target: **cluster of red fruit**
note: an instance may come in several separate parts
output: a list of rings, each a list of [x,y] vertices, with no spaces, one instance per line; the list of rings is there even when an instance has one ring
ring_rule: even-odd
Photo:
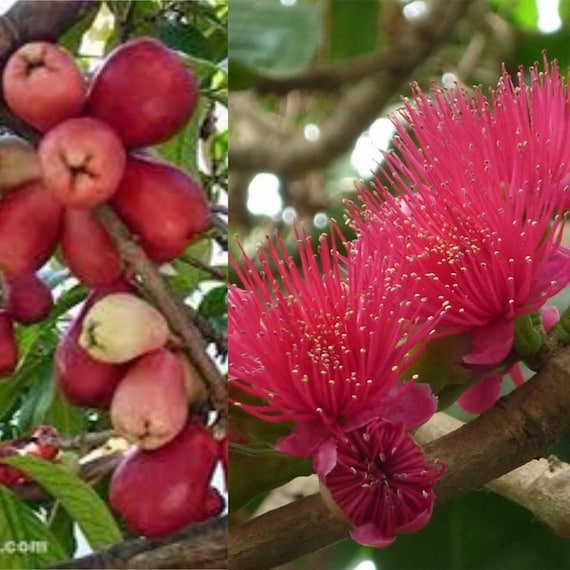
[[[58,454],[58,448],[53,445],[59,434],[53,426],[38,426],[34,431],[30,437],[11,441],[0,444],[0,457],[8,457],[16,455],[23,456],[33,456],[42,458],[52,462]],[[11,487],[25,483],[28,479],[24,473],[14,467],[4,464],[0,464],[0,484]]]
[[[0,368],[5,375],[12,372],[18,361],[11,318],[32,323],[45,317],[51,305],[51,292],[34,274],[49,259],[60,242],[62,259],[75,276],[92,290],[80,312],[62,338],[56,352],[56,372],[60,388],[70,401],[80,406],[110,408],[111,421],[117,432],[138,445],[115,470],[110,487],[110,502],[134,531],[153,538],[170,534],[191,523],[219,514],[225,508],[222,496],[210,486],[213,470],[224,454],[203,421],[189,416],[189,408],[202,408],[208,398],[202,381],[186,357],[167,348],[170,333],[164,317],[126,282],[118,251],[110,235],[99,221],[95,208],[106,202],[117,212],[152,260],[160,264],[176,258],[200,234],[212,225],[209,207],[202,188],[192,177],[170,164],[151,158],[137,149],[162,142],[173,136],[193,115],[198,97],[198,82],[177,55],[155,40],[143,38],[130,41],[110,53],[88,85],[73,57],[58,45],[41,42],[26,44],[12,55],[3,74],[4,99],[15,114],[43,133],[37,155],[39,177],[9,190],[0,202],[0,267],[7,280],[6,312],[0,316]],[[31,308],[41,296],[44,302],[30,320]],[[42,291],[42,296],[28,292],[32,286]],[[152,497],[147,496],[148,488],[154,488]],[[25,286],[13,286],[26,279]]]

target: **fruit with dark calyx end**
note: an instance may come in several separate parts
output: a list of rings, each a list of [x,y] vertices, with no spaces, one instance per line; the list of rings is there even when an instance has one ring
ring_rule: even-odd
[[[127,293],[113,293],[97,301],[89,310],[84,318],[79,343],[92,357],[103,362],[114,363],[122,363],[132,360],[145,353],[162,347],[167,343],[169,332],[168,325],[162,314],[150,304],[136,295]]]
[[[180,360],[183,366],[185,385],[186,385],[187,401],[192,407],[199,408],[203,406],[207,401],[208,397],[208,393],[205,382],[198,371],[190,361],[187,356],[182,353],[178,353],[177,356]]]
[[[162,43],[150,38],[138,38],[127,42],[114,50],[106,59],[92,80],[87,102],[87,113],[108,122],[118,133],[125,145],[129,148],[151,146],[171,138],[189,119],[195,110],[199,95],[198,81],[177,54],[165,47]]]
[[[226,506],[225,501],[223,497],[217,488],[211,487],[208,492],[208,496],[204,505],[203,517],[199,522],[205,521],[211,518],[216,517],[222,514]]]
[[[52,254],[57,244],[60,234],[62,218],[62,207],[48,190],[41,184],[37,182],[33,182],[18,189],[3,197],[0,203],[0,267],[8,277],[13,277],[23,274],[33,273],[45,263]]]
[[[14,467],[6,464],[0,463],[0,485],[4,485],[8,487],[12,487],[20,484],[26,481],[26,475]],[[18,450],[8,443],[0,443],[0,458],[13,456],[19,454]]]
[[[13,319],[18,322],[24,324],[28,324],[40,322],[47,317],[53,305],[53,297],[50,289],[35,273],[31,273],[12,278],[6,278],[6,300],[5,307]]]
[[[18,347],[15,336],[13,321],[10,315],[4,310],[0,310],[0,377],[5,377],[11,375],[17,367],[19,354]]]
[[[42,140],[38,150],[42,174],[42,179],[45,185],[63,205],[81,208],[89,208],[106,201],[117,189],[124,171],[126,157],[124,148],[116,134],[106,123],[90,117],[80,117],[65,121],[48,132]]]
[[[111,200],[111,204],[132,232],[139,237],[141,245],[152,260],[160,263],[167,262],[180,255],[197,236],[211,227],[211,215],[204,191],[194,179],[180,169],[160,161],[130,156],[128,160],[124,175],[118,190]]]
[[[40,178],[40,168],[38,156],[33,146],[25,140],[19,137],[11,135],[5,135],[0,137],[0,192],[4,193]]]
[[[188,415],[187,396],[182,362],[175,354],[164,348],[143,355],[133,364],[115,391],[110,410],[111,423],[117,432],[128,440],[138,444],[141,448],[150,450],[160,448],[176,437],[185,426]]]
[[[89,296],[81,310],[68,329],[61,338],[55,353],[55,362],[56,376],[60,390],[71,403],[81,406],[97,408],[109,408],[114,391],[128,369],[128,365],[112,365],[95,360],[79,345],[78,341],[84,316],[90,307],[99,299],[112,292],[130,290],[129,286],[123,283],[119,283],[110,287],[95,291]]]
[[[66,208],[64,213],[63,228],[60,246],[63,259],[65,263],[74,275],[83,283],[89,287],[98,287],[111,284],[121,276],[121,260],[112,238],[101,224],[92,210],[75,208]]]
[[[3,73],[3,92],[5,100],[14,114],[42,132],[47,131],[62,121],[80,114],[85,101],[87,85],[72,55],[59,45],[46,42],[31,42],[20,47],[9,59]]]
[[[210,433],[203,425],[188,425],[174,440],[157,450],[149,451],[138,449],[128,454],[115,471],[111,479],[109,495],[111,505],[122,517],[130,529],[149,538],[161,538],[176,532],[190,524],[204,519],[204,506],[208,498],[211,478],[218,458],[217,446]]]

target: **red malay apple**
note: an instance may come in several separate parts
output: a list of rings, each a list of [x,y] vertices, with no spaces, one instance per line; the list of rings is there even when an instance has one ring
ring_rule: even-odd
[[[161,263],[169,261],[180,255],[195,238],[211,227],[211,215],[204,191],[196,181],[183,171],[166,163],[155,160],[132,156],[128,158],[124,176],[118,190],[111,200],[111,204],[133,233],[139,237],[143,248],[153,260]]]
[[[111,237],[99,221],[93,211],[88,209],[67,208],[64,213],[63,229],[60,246],[63,259],[65,263],[71,271],[81,282],[90,287],[98,287],[115,282],[121,276],[121,261],[117,250]]]
[[[188,425],[174,440],[157,450],[149,451],[138,449],[127,455],[115,471],[111,479],[109,495],[111,505],[121,515],[128,527],[134,531],[150,538],[161,538],[176,532],[189,524],[203,520],[205,507],[209,494],[210,482],[217,460],[217,446],[210,433],[203,425]]]
[[[6,309],[13,319],[23,324],[29,324],[39,322],[47,317],[53,304],[53,299],[51,290],[36,274],[32,273],[6,279]]]
[[[18,361],[18,347],[16,341],[12,319],[6,311],[0,309],[0,377],[10,376],[16,368]]]
[[[89,208],[105,201],[116,191],[124,170],[126,158],[124,147],[114,131],[106,123],[90,117],[81,117],[67,120],[49,131],[42,140],[39,147],[39,156],[43,182],[59,201],[66,206],[81,208]]]
[[[0,268],[10,277],[32,273],[41,267],[51,256],[57,244],[60,234],[63,209],[59,203],[47,189],[41,183],[33,182],[3,197],[0,203]]]
[[[130,148],[154,145],[171,137],[186,123],[195,110],[199,94],[198,81],[177,54],[165,47],[162,43],[150,38],[138,38],[130,41],[115,49],[106,59],[93,78],[88,96],[87,107],[88,114],[106,121],[116,130],[126,146]]]
[[[188,415],[187,395],[182,361],[174,354],[166,349],[160,349],[141,356],[131,367],[119,385],[114,395],[110,409],[111,422],[116,431],[130,441],[137,443],[142,449],[157,449],[175,438],[185,426]]]
[[[72,55],[59,45],[46,42],[31,42],[20,47],[9,59],[3,73],[3,92],[5,100],[14,114],[44,133],[62,121],[80,114],[85,100],[87,85]]]
[[[78,343],[82,328],[84,316],[91,306],[98,300],[109,293],[121,291],[131,291],[130,285],[119,282],[118,284],[95,291],[89,296],[79,314],[61,339],[55,353],[55,359],[56,375],[60,389],[70,402],[82,406],[98,408],[106,408],[110,405],[114,391],[128,369],[127,365],[114,365],[94,360]]]

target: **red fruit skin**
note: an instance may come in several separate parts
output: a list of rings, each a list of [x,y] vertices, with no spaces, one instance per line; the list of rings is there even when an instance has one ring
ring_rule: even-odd
[[[2,310],[0,313],[0,377],[10,376],[17,367],[19,353],[14,332],[13,322],[11,317],[7,312]]]
[[[20,484],[26,481],[26,475],[14,467],[0,463],[0,484],[10,487]],[[9,444],[5,443],[0,445],[0,457],[9,457],[14,455],[18,455],[18,450]]]
[[[174,440],[159,449],[151,451],[135,450],[125,457],[113,474],[110,485],[110,504],[122,517],[127,525],[132,531],[150,538],[162,538],[178,531],[191,523],[203,520],[210,487],[210,482],[217,459],[217,445],[206,428],[198,425],[188,425]]]
[[[150,146],[171,138],[191,117],[196,107],[199,96],[199,88],[197,79],[188,69],[178,55],[156,40],[149,38],[138,38],[127,42],[114,50],[106,59],[93,78],[87,100],[87,113],[108,123],[117,131],[127,148]]]
[[[120,277],[122,269],[120,257],[112,239],[100,222],[93,211],[87,209],[67,208],[64,213],[63,230],[60,244],[62,256],[65,263],[74,275],[83,283],[89,287],[94,288],[112,284]]]
[[[196,181],[180,169],[160,161],[138,157],[130,156],[119,189],[113,197],[111,203],[130,230],[140,238],[141,244],[151,259],[160,263],[167,262],[182,254],[188,245],[200,234],[211,227],[211,215],[204,191]]]
[[[47,131],[62,121],[80,114],[85,101],[87,85],[71,54],[56,44],[45,42],[32,42],[22,46],[10,57],[4,70],[2,80],[4,97],[11,110],[19,117],[42,132]]]
[[[56,439],[59,437],[59,433],[55,427],[47,425],[40,425],[35,428],[31,437],[34,441],[28,452],[30,454],[51,461],[56,457],[59,451],[52,443]]]
[[[119,282],[113,285],[96,290],[90,294],[78,315],[61,339],[55,353],[55,363],[56,375],[59,387],[68,400],[72,403],[81,406],[105,409],[109,407],[116,388],[128,369],[128,364],[120,365],[107,364],[94,359],[77,343],[81,332],[83,318],[91,306],[99,299],[111,293],[118,292],[131,292],[132,288],[125,283]]]
[[[14,320],[22,324],[28,324],[40,322],[47,317],[53,305],[53,297],[50,289],[36,274],[32,273],[6,279],[6,309]]]
[[[175,438],[185,426],[188,415],[188,397],[185,383],[183,366],[178,356],[166,348],[162,348],[147,353],[137,358],[121,381],[113,397],[110,412],[111,423],[117,433],[134,442],[144,449],[157,449]]]
[[[225,500],[218,489],[214,487],[210,487],[206,500],[203,511],[203,517],[200,522],[205,521],[211,518],[216,517],[222,514],[225,509],[226,505]]]
[[[116,133],[104,122],[88,117],[81,117],[67,120],[61,123],[47,133],[40,143],[38,153],[43,181],[45,185],[63,205],[78,208],[88,208],[93,207],[107,200],[117,189],[124,171],[126,156],[124,148]]]
[[[63,210],[61,206],[49,191],[40,182],[32,182],[3,197],[0,203],[0,267],[8,277],[15,277],[34,272],[47,262],[55,249],[61,232]]]

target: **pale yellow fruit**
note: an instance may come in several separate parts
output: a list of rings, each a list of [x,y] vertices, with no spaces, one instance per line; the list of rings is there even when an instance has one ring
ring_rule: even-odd
[[[33,146],[22,138],[10,135],[0,136],[0,192],[7,192],[13,189],[33,181],[40,177],[40,168],[38,156]]]
[[[94,359],[108,363],[123,363],[131,360],[145,353],[163,347],[166,343],[169,335],[168,324],[160,312],[147,302],[133,294],[125,293],[115,293],[104,297],[93,305],[84,317],[79,343]]]

